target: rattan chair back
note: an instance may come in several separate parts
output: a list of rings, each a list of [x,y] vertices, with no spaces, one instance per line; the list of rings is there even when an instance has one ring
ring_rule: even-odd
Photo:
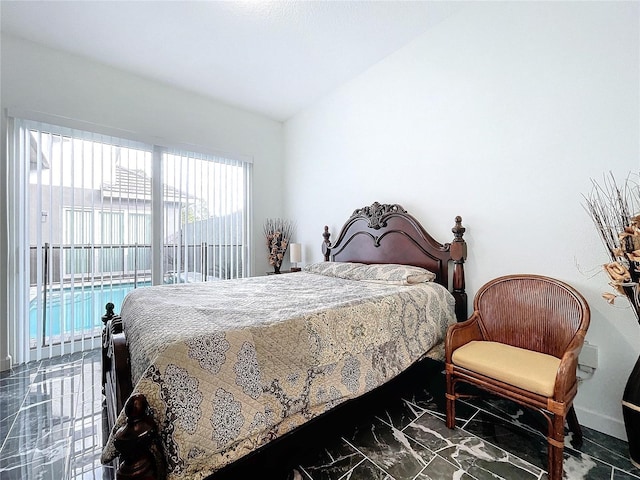
[[[474,300],[474,308],[480,315],[480,324],[486,339],[555,356],[561,358],[570,342],[580,330],[586,331],[589,323],[588,307],[586,301],[575,289],[557,279],[533,275],[510,275],[496,279],[484,285],[478,292]]]

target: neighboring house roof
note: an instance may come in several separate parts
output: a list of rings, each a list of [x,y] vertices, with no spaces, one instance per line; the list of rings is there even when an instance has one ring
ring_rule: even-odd
[[[152,179],[143,172],[138,170],[127,169],[116,164],[115,171],[115,183],[103,183],[101,186],[102,197],[152,201],[151,200]],[[163,196],[165,202],[178,202],[187,200],[188,196],[184,193],[166,184],[163,184]]]

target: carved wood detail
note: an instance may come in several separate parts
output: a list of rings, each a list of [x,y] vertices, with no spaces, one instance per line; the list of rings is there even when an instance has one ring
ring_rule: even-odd
[[[369,227],[377,230],[387,226],[386,220],[386,216],[392,213],[399,213],[406,214],[407,212],[404,208],[397,204],[382,204],[375,202],[370,206],[363,207],[355,210],[351,216],[351,218],[358,217],[362,217],[368,220],[368,225]]]

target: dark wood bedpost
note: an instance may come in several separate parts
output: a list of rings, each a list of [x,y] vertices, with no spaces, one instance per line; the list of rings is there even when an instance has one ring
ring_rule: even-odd
[[[102,352],[103,370],[102,374],[103,392],[105,396],[107,424],[109,429],[114,426],[116,418],[133,390],[131,379],[130,362],[128,348],[123,330],[122,319],[119,315],[115,314],[113,303],[106,303],[106,314],[101,317],[104,324],[102,339]]]
[[[466,241],[462,238],[466,230],[462,225],[462,218],[456,215],[455,222],[455,226],[451,229],[454,234],[454,239],[450,247],[450,251],[451,257],[454,263],[452,293],[456,301],[455,313],[458,321],[462,321],[466,320],[468,315],[467,308],[467,295],[465,289],[465,283],[464,264],[467,254],[467,248]]]
[[[156,460],[151,450],[156,434],[156,428],[153,418],[149,413],[147,400],[143,395],[135,394],[129,398],[124,408],[127,418],[127,423],[116,431],[114,438],[114,446],[120,454],[119,464],[116,474],[116,480],[158,480],[158,474],[156,466]]]
[[[329,227],[325,225],[323,235],[324,240],[322,246],[322,253],[323,251],[325,261],[329,261],[330,259],[330,249],[331,245],[330,238]]]
[[[105,305],[106,313],[101,318],[103,323],[102,340],[102,393],[105,394],[105,389],[107,371],[110,369],[110,358],[108,354],[109,338],[107,327],[109,321],[116,317],[114,311],[115,305],[110,302]]]

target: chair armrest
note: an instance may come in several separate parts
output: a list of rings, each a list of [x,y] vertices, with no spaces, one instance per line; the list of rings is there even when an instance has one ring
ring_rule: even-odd
[[[578,332],[565,351],[559,365],[554,388],[554,398],[559,401],[565,400],[565,394],[569,392],[574,386],[576,382],[576,372],[578,365],[578,357],[583,345],[585,336],[583,332]]]
[[[479,322],[480,316],[478,312],[474,312],[470,318],[466,321],[450,325],[447,331],[445,343],[445,359],[447,363],[451,363],[451,358],[454,350],[474,340],[482,340],[484,339]]]

